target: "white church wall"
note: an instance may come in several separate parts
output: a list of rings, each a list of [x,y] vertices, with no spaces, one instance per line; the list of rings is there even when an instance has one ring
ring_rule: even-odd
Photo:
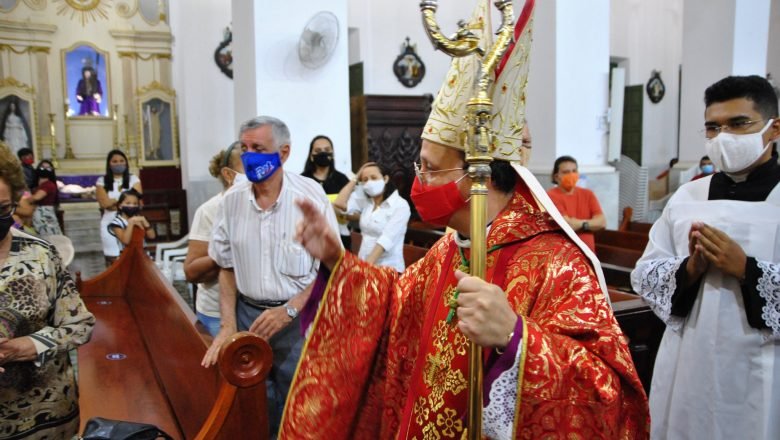
[[[272,115],[284,121],[290,128],[292,145],[290,157],[285,164],[285,170],[300,174],[308,157],[309,143],[314,136],[321,134],[329,136],[334,143],[335,168],[345,172],[351,169],[350,138],[350,114],[349,109],[347,0],[302,0],[292,3],[278,3],[268,4],[255,0],[255,9],[249,8],[244,0],[233,0],[233,17],[242,14],[254,14],[254,65],[234,64],[237,83],[248,84],[241,75],[251,75],[255,83],[236,93],[236,117],[237,123],[260,114]],[[318,11],[330,11],[338,18],[339,38],[334,51],[327,63],[317,68],[309,68],[303,65],[298,57],[298,42],[305,25]],[[237,41],[250,30],[245,26],[239,27],[234,17],[234,37]],[[237,46],[233,56],[237,61],[242,55],[237,51],[244,46]]]
[[[653,70],[661,71],[661,77],[666,87],[666,93],[661,102],[653,104],[644,92],[643,110],[642,165],[654,170],[666,168],[670,159],[677,156],[678,128],[679,67],[682,61],[683,4],[678,0],[639,1],[611,0],[610,23],[610,56],[627,59],[627,85],[646,85],[651,76]]]
[[[441,52],[435,51],[424,31],[418,1],[381,1],[349,0],[349,26],[358,29],[360,41],[360,59],[364,64],[364,94],[397,95],[411,95],[436,94],[448,70],[450,58]],[[405,87],[398,81],[393,72],[393,64],[398,55],[407,36],[412,44],[416,44],[417,52],[425,64],[426,70],[425,76],[419,84],[412,88]],[[455,33],[459,19],[468,20],[475,2],[440,2],[437,14],[437,19],[445,34]]]

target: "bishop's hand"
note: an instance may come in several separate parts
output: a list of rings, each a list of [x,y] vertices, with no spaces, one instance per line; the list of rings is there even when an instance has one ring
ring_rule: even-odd
[[[296,203],[303,213],[303,219],[298,222],[295,239],[301,244],[312,257],[321,261],[328,269],[332,269],[338,261],[343,251],[341,245],[340,239],[330,225],[325,217],[319,210],[313,202],[307,199],[297,199]]]
[[[457,302],[458,326],[464,335],[481,346],[486,347],[505,348],[517,323],[518,317],[508,302],[506,295],[499,286],[488,283],[477,277],[469,276],[463,272],[457,270],[455,275],[458,282],[457,287],[459,291]]]

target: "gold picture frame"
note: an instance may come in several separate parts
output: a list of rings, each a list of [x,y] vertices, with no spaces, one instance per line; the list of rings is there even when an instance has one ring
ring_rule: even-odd
[[[20,148],[31,148],[37,160],[43,157],[37,141],[37,113],[35,103],[35,92],[34,88],[11,77],[0,79],[0,140],[4,141],[15,154]]]
[[[67,107],[66,118],[79,118],[112,119],[113,102],[111,94],[111,77],[109,52],[101,49],[89,42],[79,41],[61,50],[62,78],[64,101]],[[88,79],[86,71],[90,71]]]
[[[180,166],[175,92],[157,82],[153,82],[137,91],[137,114],[139,147],[137,153],[140,166]]]

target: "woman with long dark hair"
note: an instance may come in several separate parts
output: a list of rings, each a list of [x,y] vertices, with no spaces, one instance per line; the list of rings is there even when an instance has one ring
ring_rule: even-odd
[[[100,104],[102,100],[103,90],[94,68],[85,66],[82,70],[82,77],[77,84],[76,97],[80,105],[78,116],[85,115],[100,116]]]
[[[118,204],[118,199],[122,192],[132,188],[139,193],[143,193],[140,179],[129,172],[129,162],[125,154],[120,150],[111,150],[107,155],[105,175],[98,178],[96,185],[96,196],[102,212],[101,228],[101,238],[103,245],[103,252],[108,266],[119,256],[120,251],[115,238],[108,233],[108,226],[115,217]]]
[[[308,157],[302,175],[313,179],[322,185],[324,191],[333,199],[349,181],[348,177],[335,169],[334,163],[334,151],[333,144],[330,138],[324,135],[316,135],[311,142]],[[350,249],[351,245],[350,233],[345,218],[341,215],[337,215],[342,242],[344,245],[345,249]]]
[[[346,212],[347,219],[351,221],[359,221],[362,237],[358,257],[372,264],[391,267],[400,272],[404,272],[403,244],[411,211],[408,202],[400,196],[395,186],[390,180],[389,173],[378,164],[373,162],[368,162],[361,167],[357,174],[357,180],[350,181],[341,191],[333,203],[336,208]]]
[[[59,192],[57,184],[57,179],[53,164],[48,160],[41,160],[36,169],[36,175],[38,179],[38,184],[34,192],[30,198],[37,206],[33,214],[33,226],[39,236],[43,238],[53,235],[62,235],[62,231],[59,225],[56,214],[56,210],[59,203]]]

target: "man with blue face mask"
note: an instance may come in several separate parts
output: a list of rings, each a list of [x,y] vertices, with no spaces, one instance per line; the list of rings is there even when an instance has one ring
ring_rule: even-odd
[[[654,311],[667,325],[655,364],[650,396],[652,438],[729,438],[780,439],[780,383],[777,379],[780,366],[780,187],[780,168],[774,143],[780,138],[777,96],[767,80],[758,76],[726,77],[705,90],[704,144],[709,157],[720,172],[683,185],[671,199],[651,231],[649,244],[632,274],[632,285],[651,305]]]
[[[268,116],[259,116],[242,124],[239,138],[243,152],[241,158],[248,181],[236,182],[224,195],[221,208],[217,214],[208,253],[221,269],[219,274],[221,327],[201,364],[206,367],[216,364],[222,343],[236,331],[250,331],[266,339],[273,349],[273,366],[267,382],[269,417],[271,436],[275,437],[284,404],[303,344],[298,314],[308,298],[319,264],[294,239],[296,225],[303,216],[295,200],[308,199],[328,220],[334,231],[339,231],[334,212],[321,186],[315,181],[283,170],[283,165],[290,155],[290,131],[281,120]]]
[[[707,154],[700,159],[699,166],[700,173],[693,177],[691,180],[697,180],[710,175],[714,174],[715,170],[714,165],[712,161]]]

